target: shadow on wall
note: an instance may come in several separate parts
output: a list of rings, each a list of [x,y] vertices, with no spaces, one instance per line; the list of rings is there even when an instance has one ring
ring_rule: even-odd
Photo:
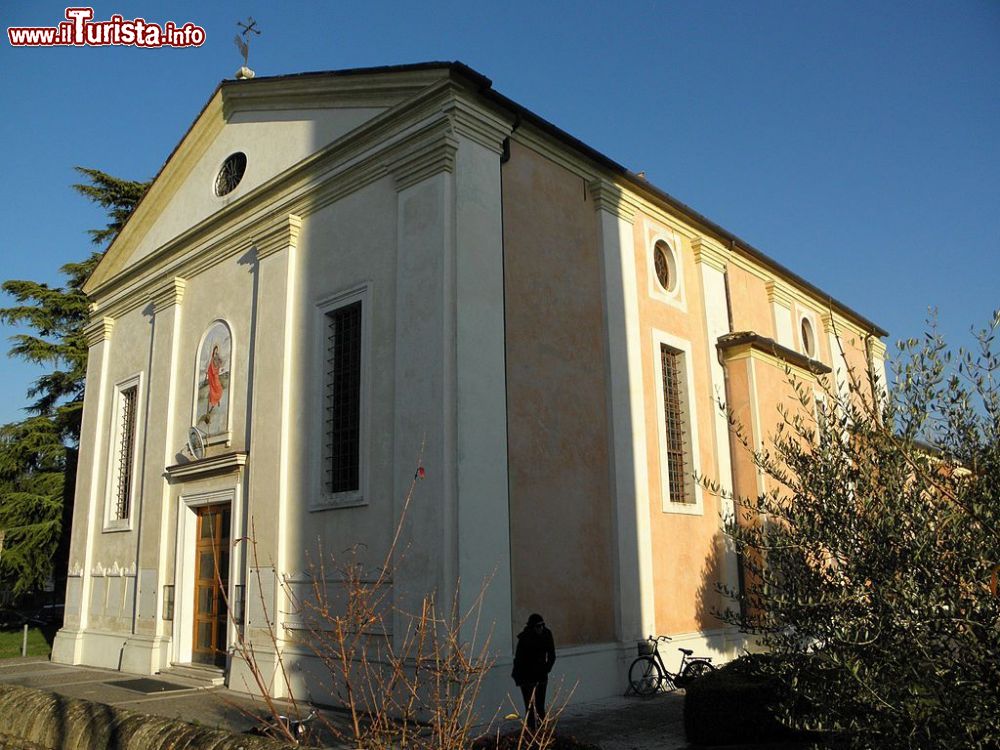
[[[699,586],[697,590],[697,604],[696,617],[701,630],[711,630],[723,627],[725,623],[720,616],[721,612],[728,608],[739,608],[739,602],[728,594],[735,594],[738,587],[735,581],[727,581],[728,572],[726,563],[729,553],[727,548],[730,542],[726,534],[720,530],[714,535],[711,552],[705,559],[702,566]]]

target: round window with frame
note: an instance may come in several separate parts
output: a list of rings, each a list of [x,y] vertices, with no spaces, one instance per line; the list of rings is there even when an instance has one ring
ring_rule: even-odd
[[[808,317],[802,316],[800,323],[800,336],[803,353],[812,358],[816,357],[816,341],[812,323]]]
[[[216,197],[222,197],[232,192],[239,184],[245,173],[247,165],[247,158],[244,152],[235,152],[226,158],[220,168],[215,180],[214,189]]]
[[[665,240],[657,240],[653,248],[653,265],[657,280],[662,290],[669,294],[674,294],[677,290],[677,266],[672,247]]]

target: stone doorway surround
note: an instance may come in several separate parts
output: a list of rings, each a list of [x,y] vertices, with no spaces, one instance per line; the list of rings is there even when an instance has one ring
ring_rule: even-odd
[[[238,496],[234,488],[193,494],[183,494],[178,498],[176,566],[174,571],[175,591],[171,662],[177,664],[192,664],[193,637],[196,589],[195,583],[198,509],[211,505],[221,505],[229,504],[232,510],[229,537],[230,541],[242,538],[242,508],[237,508]],[[229,577],[226,595],[230,603],[236,604],[238,588],[242,583],[242,568],[239,555],[234,555],[231,549]],[[233,621],[231,617],[226,630],[228,643],[232,643],[235,637]]]

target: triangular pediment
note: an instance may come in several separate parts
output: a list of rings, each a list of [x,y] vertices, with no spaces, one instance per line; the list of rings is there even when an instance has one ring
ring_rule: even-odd
[[[333,143],[385,111],[408,100],[449,75],[449,63],[433,64],[302,74],[221,83],[161,169],[147,193],[86,284],[85,289],[90,294],[188,230],[241,199],[316,152]],[[217,177],[227,158],[238,152],[246,155],[246,167],[235,189],[221,197],[216,190]]]

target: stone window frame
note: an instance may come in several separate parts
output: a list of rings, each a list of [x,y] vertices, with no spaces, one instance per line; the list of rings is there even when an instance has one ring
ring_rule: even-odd
[[[703,489],[694,476],[701,476],[701,464],[699,446],[699,428],[694,389],[694,361],[691,342],[655,328],[652,332],[652,360],[654,372],[659,478],[662,512],[686,515],[704,515]],[[678,501],[671,498],[669,476],[666,459],[667,447],[661,354],[661,346],[665,346],[682,356],[682,397],[686,410],[686,434],[687,440],[685,485],[692,499]]]
[[[113,391],[109,445],[107,467],[103,532],[132,531],[135,510],[138,500],[141,435],[144,415],[143,405],[143,376],[140,371],[114,384]],[[131,390],[135,391],[135,403],[133,409],[131,437],[132,443],[128,482],[127,511],[123,516],[119,516],[117,508],[121,477],[119,467],[124,448],[122,425],[125,394]]]
[[[819,343],[819,339],[817,334],[818,328],[815,314],[808,310],[798,308],[798,324],[794,332],[800,352],[811,359],[818,360],[820,351]],[[803,335],[804,326],[808,326],[812,347],[806,347],[806,341]]]
[[[647,231],[647,240],[645,250],[649,298],[672,305],[686,312],[687,308],[684,278],[684,262],[681,237],[675,233],[659,227],[654,227]],[[662,245],[668,254],[668,261],[674,280],[673,288],[668,290],[663,287],[656,272],[655,261],[657,251]]]
[[[321,408],[315,410],[315,441],[314,460],[315,489],[309,504],[309,511],[319,511],[340,508],[369,505],[369,449],[371,398],[371,285],[366,283],[336,293],[325,298],[316,305],[314,351],[319,352],[316,380]],[[326,401],[329,382],[328,361],[330,357],[327,336],[329,313],[357,302],[361,302],[361,343],[359,403],[358,489],[332,493],[327,486],[325,474],[329,443],[329,437],[325,428]]]

